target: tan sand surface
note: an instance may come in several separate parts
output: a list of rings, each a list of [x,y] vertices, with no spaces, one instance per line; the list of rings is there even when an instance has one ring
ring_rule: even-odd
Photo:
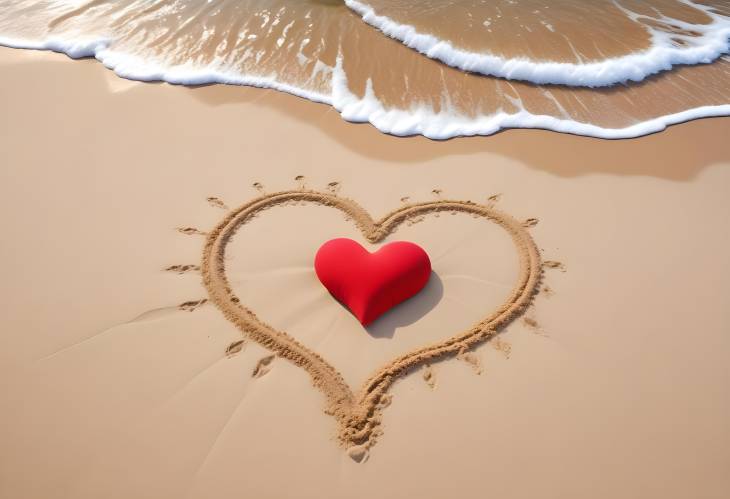
[[[346,124],[331,108],[265,90],[214,86],[190,88],[122,81],[93,61],[72,62],[63,56],[1,49],[0,54],[0,209],[3,235],[0,334],[0,498],[13,498],[434,498],[725,498],[730,485],[730,225],[730,119],[701,120],[633,141],[610,142],[531,130],[512,130],[493,137],[435,142],[384,136],[369,126]],[[336,419],[324,414],[325,398],[302,369],[246,339],[209,299],[200,271],[206,234],[233,209],[262,194],[304,187],[353,199],[376,219],[406,204],[453,198],[489,204],[527,224],[546,264],[541,291],[525,314],[490,341],[467,354],[411,372],[392,386],[378,441],[364,463],[355,462],[338,444]],[[505,297],[518,274],[518,260],[508,236],[488,221],[445,213],[401,226],[390,238],[414,239],[431,253],[437,278],[425,293],[365,331],[319,287],[310,265],[318,244],[334,236],[361,237],[353,224],[325,206],[289,205],[266,211],[239,230],[230,242],[226,264],[235,294],[262,318],[324,356],[355,387],[388,361],[420,344],[445,339],[490,313]]]

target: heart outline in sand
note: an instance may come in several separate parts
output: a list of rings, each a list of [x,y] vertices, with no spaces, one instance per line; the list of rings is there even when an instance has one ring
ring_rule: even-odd
[[[539,252],[526,227],[512,217],[489,206],[466,201],[442,200],[410,204],[392,211],[379,220],[374,220],[367,211],[352,200],[329,193],[306,190],[291,190],[265,195],[255,199],[230,212],[208,235],[204,246],[202,268],[203,281],[211,300],[235,326],[247,336],[277,355],[289,360],[309,373],[315,386],[325,395],[327,402],[325,413],[335,416],[339,426],[339,440],[345,447],[358,449],[363,452],[373,445],[380,434],[381,411],[388,403],[387,391],[396,379],[417,367],[435,361],[456,356],[489,339],[522,313],[530,303],[539,286],[542,270]],[[350,218],[360,230],[365,239],[372,243],[381,242],[398,226],[409,219],[431,213],[445,211],[466,213],[485,218],[499,225],[508,232],[516,246],[520,270],[516,284],[505,302],[474,325],[440,342],[421,347],[399,356],[378,369],[355,393],[333,365],[286,333],[269,326],[242,304],[231,288],[225,273],[225,249],[233,234],[255,215],[269,208],[293,201],[314,203],[338,209]]]

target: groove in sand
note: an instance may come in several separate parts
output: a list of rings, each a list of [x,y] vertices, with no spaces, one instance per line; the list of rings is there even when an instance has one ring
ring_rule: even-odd
[[[229,213],[207,236],[203,254],[202,275],[211,300],[243,333],[275,354],[292,362],[308,372],[315,387],[322,391],[326,398],[325,412],[335,417],[339,426],[339,441],[346,448],[370,449],[381,433],[381,412],[389,399],[388,390],[398,378],[418,367],[461,354],[490,338],[524,312],[538,289],[542,273],[540,257],[535,243],[521,222],[489,206],[481,205],[468,201],[439,200],[405,205],[392,211],[377,221],[355,202],[331,193],[311,191],[302,189],[264,195],[249,202]],[[238,230],[260,212],[275,206],[288,204],[293,201],[314,203],[340,210],[360,229],[364,237],[372,243],[380,242],[399,225],[427,214],[444,211],[464,213],[485,218],[501,226],[511,237],[518,253],[520,269],[516,284],[505,302],[479,322],[443,341],[419,348],[394,359],[379,369],[356,391],[352,390],[337,369],[320,356],[283,331],[279,331],[258,318],[255,313],[243,305],[233,291],[226,277],[225,256],[227,244]]]

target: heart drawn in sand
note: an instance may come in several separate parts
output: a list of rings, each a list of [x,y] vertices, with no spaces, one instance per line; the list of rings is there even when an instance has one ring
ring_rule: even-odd
[[[320,281],[335,298],[348,307],[362,325],[368,325],[388,310],[418,293],[427,284],[431,271],[431,262],[425,251],[419,246],[411,242],[399,241],[390,243],[371,253],[355,241],[345,238],[338,238],[325,242],[316,253],[314,265],[316,273]]]
[[[406,205],[393,211],[376,221],[354,201],[333,194],[306,190],[294,190],[265,195],[249,202],[231,212],[208,234],[204,248],[202,268],[203,280],[211,301],[247,336],[279,356],[306,370],[310,375],[313,383],[326,397],[325,412],[335,417],[339,425],[339,440],[346,447],[360,455],[372,446],[381,432],[381,411],[388,403],[387,391],[399,377],[424,364],[455,356],[490,338],[521,314],[529,304],[538,287],[542,272],[539,254],[534,242],[527,230],[520,222],[488,205],[482,205],[467,201],[440,200]],[[254,217],[275,206],[307,202],[338,209],[351,219],[370,243],[379,243],[402,223],[430,213],[455,212],[483,218],[497,224],[509,234],[515,245],[520,267],[519,275],[509,296],[496,310],[486,311],[483,319],[466,330],[459,331],[443,341],[421,347],[400,356],[377,369],[357,391],[352,390],[337,369],[318,354],[285,332],[277,330],[256,316],[254,312],[242,304],[232,289],[226,274],[226,248],[233,235]]]

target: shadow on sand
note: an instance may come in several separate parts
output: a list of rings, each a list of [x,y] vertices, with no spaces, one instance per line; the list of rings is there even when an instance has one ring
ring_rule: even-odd
[[[433,309],[441,300],[443,296],[443,283],[437,274],[432,271],[428,282],[424,288],[416,295],[398,305],[385,313],[365,328],[370,335],[375,338],[391,338],[394,336],[396,329],[413,324]]]
[[[571,177],[596,173],[619,175],[642,175],[677,181],[691,180],[706,167],[719,162],[730,162],[730,148],[726,145],[730,137],[730,128],[717,122],[729,118],[706,118],[669,127],[665,131],[633,139],[608,140],[533,129],[509,129],[488,137],[460,137],[442,141],[435,141],[419,136],[403,138],[384,134],[369,124],[355,124],[344,121],[336,110],[325,104],[319,104],[274,90],[221,85],[191,87],[191,94],[208,105],[249,104],[268,107],[310,126],[318,128],[329,137],[361,156],[404,164],[417,164],[434,158],[492,153],[511,158],[537,170],[545,171],[558,176]]]

